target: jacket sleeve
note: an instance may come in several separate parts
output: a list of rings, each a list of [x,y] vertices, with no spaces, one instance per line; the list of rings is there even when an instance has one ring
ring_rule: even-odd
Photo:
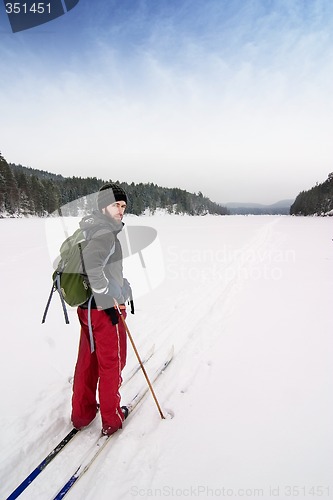
[[[83,258],[85,266],[85,270],[87,274],[92,291],[96,293],[105,293],[107,290],[109,282],[104,271],[105,266],[108,260],[114,251],[115,245],[115,238],[112,232],[108,232],[108,233],[93,237],[83,250]]]

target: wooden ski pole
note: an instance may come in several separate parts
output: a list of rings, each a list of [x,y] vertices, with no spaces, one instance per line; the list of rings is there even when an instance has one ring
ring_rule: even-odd
[[[124,317],[119,306],[119,305],[115,299],[114,298],[115,306],[120,316],[124,326],[133,348],[139,363],[140,367],[142,370],[145,377],[150,390],[157,407],[157,408],[162,419],[165,419],[165,417],[158,401],[152,385],[149,378],[140,356],[133,339]]]

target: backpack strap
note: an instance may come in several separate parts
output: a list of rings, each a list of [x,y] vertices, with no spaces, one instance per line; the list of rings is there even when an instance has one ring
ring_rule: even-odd
[[[93,294],[92,294],[89,299],[88,302],[88,327],[90,343],[91,352],[92,354],[95,350],[95,346],[94,343],[92,326],[91,317],[91,304],[93,296]]]
[[[57,271],[52,286],[46,306],[44,312],[42,320],[42,324],[45,323],[46,318],[47,314],[54,291],[58,291],[60,297],[63,310],[66,324],[69,324],[69,321],[68,314],[65,302],[62,293],[60,285],[60,271]]]
[[[91,305],[93,297],[92,293],[88,301],[88,327],[90,343],[91,353],[95,352],[95,347],[94,343],[92,326],[91,317]],[[78,243],[79,250],[80,252],[80,256],[83,273],[87,278],[88,279],[84,262],[82,248],[81,243]]]
[[[47,314],[50,304],[51,300],[56,289],[55,288],[54,280],[53,282],[49,296],[44,312],[42,319],[42,324],[45,323],[46,318]]]
[[[66,305],[64,299],[63,294],[61,290],[60,277],[60,272],[58,272],[56,273],[55,282],[55,287],[59,292],[61,302],[64,314],[66,324],[69,324],[69,320]]]
[[[82,268],[83,274],[88,277],[87,275],[85,266],[83,257],[82,246],[80,241],[78,244],[79,251],[80,253],[80,257]]]

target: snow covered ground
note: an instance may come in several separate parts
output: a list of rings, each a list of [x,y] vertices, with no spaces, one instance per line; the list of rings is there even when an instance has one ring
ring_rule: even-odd
[[[333,227],[331,218],[300,218],[284,216],[257,216],[197,217],[156,215],[152,217],[126,217],[126,225],[151,226],[157,230],[157,239],[143,251],[125,259],[124,266],[136,297],[136,314],[128,317],[128,324],[142,355],[155,343],[155,355],[147,369],[149,374],[174,344],[176,357],[155,388],[164,411],[175,416],[162,421],[150,395],[112,439],[93,466],[68,495],[68,499],[107,500],[159,498],[333,498],[333,403],[333,326],[332,303],[333,275]],[[40,323],[50,287],[51,261],[58,248],[50,235],[56,232],[56,220],[0,220],[1,234],[0,261],[1,276],[0,453],[0,498],[5,498],[57,443],[70,428],[71,377],[75,363],[79,332],[75,309],[70,311],[71,325],[65,325],[58,296],[54,296],[45,326]],[[74,470],[100,430],[100,421],[98,416],[92,425],[78,436],[21,495],[22,499],[40,500],[51,499]],[[145,380],[140,372],[123,390],[123,403]],[[123,376],[137,362],[129,345],[128,365]]]

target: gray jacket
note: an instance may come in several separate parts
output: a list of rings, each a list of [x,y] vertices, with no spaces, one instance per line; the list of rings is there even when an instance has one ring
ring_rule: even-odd
[[[99,212],[93,212],[92,214],[84,217],[80,222],[80,226],[83,231],[87,244],[83,249],[83,258],[85,266],[85,270],[96,301],[98,306],[97,296],[107,295],[115,299],[119,304],[123,303],[129,298],[130,290],[127,280],[124,280],[123,275],[122,250],[117,235],[123,228],[123,222],[119,223]]]

